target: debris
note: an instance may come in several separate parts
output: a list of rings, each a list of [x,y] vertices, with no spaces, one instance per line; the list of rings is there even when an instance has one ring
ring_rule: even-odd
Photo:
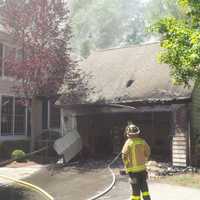
[[[154,161],[149,161],[147,164],[147,168],[150,180],[151,179],[153,179],[158,178],[164,176],[172,176],[177,174],[181,174],[185,173],[190,172],[194,173],[200,171],[197,168],[193,167],[190,166],[185,168],[181,167],[175,167],[173,166],[169,163],[161,163]]]
[[[56,164],[64,164],[64,160],[63,157],[59,159]]]

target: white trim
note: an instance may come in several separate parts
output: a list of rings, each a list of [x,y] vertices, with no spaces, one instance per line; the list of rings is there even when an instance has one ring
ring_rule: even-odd
[[[28,108],[26,105],[25,110],[25,123],[24,132],[20,135],[18,135],[19,133],[15,135],[15,121],[16,117],[15,112],[15,106],[16,98],[19,98],[13,95],[2,95],[1,93],[0,98],[0,141],[2,137],[3,138],[8,138],[13,137],[15,141],[15,138],[28,137]],[[6,136],[2,136],[1,125],[2,105],[2,97],[9,97],[13,99],[12,110],[13,108],[12,118],[13,116],[12,123],[12,130],[11,135]]]
[[[30,140],[30,138],[26,136],[0,136],[0,141],[9,141],[22,140]]]
[[[44,129],[44,127],[42,130],[50,129],[53,130],[57,130],[61,131],[62,129],[61,122],[62,124],[62,118],[61,114],[62,116],[61,109],[62,108],[58,108],[60,109],[60,116],[59,114],[60,118],[60,127],[51,127],[51,112],[52,114],[51,110],[52,112],[51,107],[51,101],[49,98],[47,101],[47,128]]]
[[[4,72],[5,72],[4,67],[4,63],[5,51],[4,47],[5,49],[4,44],[4,43],[0,42],[2,45],[2,58],[1,63],[2,61],[1,65],[2,63],[2,70],[1,74],[2,72],[1,76],[4,80]]]
[[[64,127],[65,123],[64,120],[64,110],[60,108],[60,124],[61,128],[60,126],[61,131],[61,135],[64,136]]]
[[[1,122],[2,108],[2,96],[0,94],[0,138],[1,136]]]
[[[28,108],[29,107],[25,106],[25,134],[24,132],[25,136],[28,136]]]
[[[13,97],[13,115],[12,118],[13,118],[12,122],[13,120],[12,125],[12,132],[13,136],[15,136],[14,131],[15,133],[15,97]]]
[[[47,105],[48,109],[47,107],[47,115],[48,113],[47,118],[47,128],[50,129],[50,100],[47,100],[48,107]]]

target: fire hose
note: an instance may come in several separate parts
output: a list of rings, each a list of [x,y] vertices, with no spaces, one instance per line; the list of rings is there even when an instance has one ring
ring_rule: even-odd
[[[94,196],[93,196],[87,200],[94,200],[98,199],[103,196],[111,190],[115,184],[116,180],[116,177],[111,167],[118,159],[121,155],[121,152],[115,157],[114,158],[108,165],[107,168],[110,172],[112,176],[112,182],[105,190],[98,194]]]
[[[37,186],[24,181],[19,180],[5,176],[0,175],[0,178],[3,179],[8,180],[14,182],[19,185],[23,185],[22,186],[34,191],[38,193],[42,194],[43,197],[48,200],[54,200],[54,198],[49,194],[41,188]]]
[[[105,190],[94,196],[93,196],[87,200],[94,200],[98,199],[103,196],[111,190],[115,184],[116,180],[116,178],[115,174],[112,169],[111,166],[117,161],[121,154],[121,152],[108,164],[107,168],[111,174],[112,178],[112,182],[111,183]],[[0,175],[0,179],[1,178],[5,179],[10,180],[17,183],[18,184],[22,185],[30,189],[42,194],[46,199],[50,200],[54,200],[54,198],[52,196],[42,189],[34,185],[27,182],[14,179],[9,177],[3,176]],[[49,146],[47,146],[40,149],[25,155],[25,157],[28,157],[43,151],[49,148]],[[0,166],[2,166],[16,160],[17,159],[10,159],[0,163]]]
[[[8,180],[14,182],[19,185],[21,185],[29,189],[41,194],[46,198],[44,199],[50,200],[54,200],[54,198],[49,194],[41,188],[37,186],[27,182],[15,179],[5,176],[0,175],[0,178],[3,179]],[[49,146],[47,146],[32,152],[25,155],[24,158],[29,157],[36,154],[41,152],[49,148]],[[5,161],[4,161],[0,163],[0,166],[3,166],[10,163],[14,161],[16,161],[16,159],[10,159]]]

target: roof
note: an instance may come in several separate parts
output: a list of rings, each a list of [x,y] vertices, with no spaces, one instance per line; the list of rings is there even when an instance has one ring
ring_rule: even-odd
[[[93,52],[86,60],[81,63],[79,67],[86,73],[89,74],[88,79],[88,86],[94,90],[88,95],[87,102],[89,103],[93,103],[101,101],[113,103],[121,103],[143,101],[166,101],[192,98],[191,97],[193,87],[188,88],[188,87],[173,85],[170,76],[170,70],[168,65],[164,64],[159,64],[157,60],[157,55],[160,50],[160,43],[153,43],[149,44],[139,45],[124,48],[110,49]]]

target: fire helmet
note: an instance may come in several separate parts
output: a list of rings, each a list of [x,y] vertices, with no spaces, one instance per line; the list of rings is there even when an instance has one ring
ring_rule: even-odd
[[[138,127],[132,123],[129,123],[127,126],[125,132],[126,130],[126,135],[128,136],[132,136],[140,134],[140,131],[139,127]]]

